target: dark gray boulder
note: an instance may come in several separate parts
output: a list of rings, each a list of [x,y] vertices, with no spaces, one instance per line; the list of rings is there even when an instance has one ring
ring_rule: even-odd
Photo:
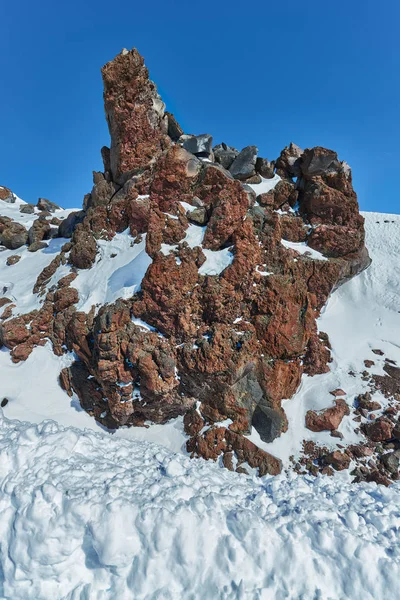
[[[282,432],[285,425],[285,420],[279,412],[267,406],[259,404],[254,411],[252,419],[252,425],[259,434],[262,441],[269,443],[278,437]]]
[[[215,162],[221,164],[225,169],[229,169],[239,153],[239,151],[233,147],[228,146],[224,143],[218,145],[213,148]]]
[[[185,135],[181,136],[178,140],[187,151],[197,156],[204,157],[208,157],[212,155],[212,136],[209,134],[202,134],[197,136],[193,135]]]
[[[85,211],[81,210],[82,211],[73,212],[68,215],[62,222],[59,226],[58,231],[58,236],[64,238],[71,238],[74,231],[77,225],[83,221],[85,217]]]
[[[342,170],[342,165],[337,156],[337,153],[331,150],[320,147],[317,147],[305,150],[301,157],[300,166],[303,176],[307,179],[331,173],[337,173]]]
[[[264,158],[258,157],[256,161],[255,169],[257,173],[261,175],[264,178],[274,178],[275,161],[269,161],[268,159]]]
[[[258,150],[257,146],[247,146],[242,150],[233,162],[229,170],[233,177],[240,180],[244,181],[252,177],[256,174],[255,168]]]
[[[42,211],[55,212],[56,210],[60,210],[61,207],[45,198],[39,198],[37,204],[37,208]]]
[[[166,114],[167,122],[167,132],[169,136],[173,141],[177,141],[184,133],[183,129],[181,127],[174,116],[174,115],[166,111],[165,116]]]
[[[193,210],[186,213],[187,218],[191,221],[197,224],[202,226],[206,224],[208,221],[208,215],[206,207],[198,207]]]

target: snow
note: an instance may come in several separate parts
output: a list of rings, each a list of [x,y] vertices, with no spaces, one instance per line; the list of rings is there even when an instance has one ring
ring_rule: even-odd
[[[281,181],[281,177],[279,175],[275,174],[273,178],[262,178],[262,182],[258,184],[247,184],[255,191],[257,195],[269,192],[270,191],[275,188],[277,184]]]
[[[399,546],[398,542],[400,487],[397,483],[388,489],[371,484],[351,485],[345,480],[295,476],[259,479],[228,472],[214,464],[177,455],[150,443],[107,438],[103,435],[71,428],[65,429],[50,420],[37,425],[6,420],[0,413],[0,574],[0,593],[2,598],[17,600],[134,599],[138,600],[211,599],[289,599],[374,600],[398,597],[400,592]]]
[[[325,261],[328,260],[322,253],[309,247],[306,242],[292,242],[287,240],[281,239],[281,242],[286,248],[294,250],[300,254],[305,255],[315,260],[321,260]]]
[[[206,260],[203,264],[198,271],[200,275],[218,275],[228,266],[232,263],[234,256],[228,247],[225,249],[214,251],[203,248],[203,253],[205,254]]]
[[[117,233],[111,241],[103,240],[97,240],[98,249],[95,263],[91,269],[79,271],[78,277],[72,282],[71,286],[79,290],[79,301],[76,309],[88,312],[93,305],[100,306],[107,303],[112,303],[119,298],[129,298],[140,289],[142,280],[152,260],[146,252],[146,235],[143,235],[141,241],[137,244],[128,229],[121,233]]]

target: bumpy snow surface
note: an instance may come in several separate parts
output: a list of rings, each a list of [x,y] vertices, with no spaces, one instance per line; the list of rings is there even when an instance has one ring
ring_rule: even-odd
[[[79,406],[77,398],[70,399],[58,386],[58,372],[75,358],[70,353],[56,358],[49,346],[35,349],[25,363],[13,364],[6,349],[0,350],[0,396],[10,400],[0,414],[0,598],[15,600],[157,600],[376,600],[400,597],[400,484],[396,483],[388,489],[374,484],[351,485],[348,471],[331,477],[301,477],[288,472],[290,454],[298,455],[304,437],[336,449],[337,441],[326,432],[314,434],[303,427],[306,410],[324,408],[334,402],[329,392],[339,386],[346,390],[348,404],[367,387],[360,377],[350,377],[348,371],[362,372],[364,359],[373,358],[375,365],[370,372],[382,374],[383,359],[370,352],[380,347],[387,357],[400,363],[399,334],[400,330],[400,216],[369,213],[366,217],[367,243],[373,262],[369,269],[334,292],[318,324],[330,336],[334,356],[329,374],[303,378],[298,394],[283,403],[289,419],[289,430],[271,444],[264,444],[254,431],[251,440],[282,459],[286,472],[277,478],[237,475],[204,460],[190,460],[185,453],[181,419],[147,428],[122,428],[113,434],[103,430]],[[137,289],[148,262],[143,248],[131,244],[129,236],[125,234],[100,248],[98,264],[75,281],[83,307],[123,297]],[[17,303],[16,313],[32,309],[41,300],[30,293],[37,273],[53,258],[62,241],[53,240],[48,249],[32,254],[23,249],[0,253],[0,280]],[[345,417],[340,427],[347,443],[358,440],[351,417]],[[209,257],[216,272],[228,265],[232,256]],[[7,268],[5,260],[12,252],[23,256],[18,264]],[[377,392],[376,398],[384,407],[386,400]],[[18,207],[8,206],[15,219]],[[51,284],[65,272],[59,271]]]
[[[0,440],[0,534],[1,546],[0,593],[3,598],[27,600],[53,599],[189,599],[344,599],[361,600],[400,597],[399,548],[398,544],[400,489],[397,485],[389,489],[373,485],[356,486],[336,479],[324,477],[314,479],[297,476],[258,479],[231,473],[215,465],[177,455],[150,443],[111,439],[104,436],[71,428],[65,429],[50,421],[35,425],[1,419]]]

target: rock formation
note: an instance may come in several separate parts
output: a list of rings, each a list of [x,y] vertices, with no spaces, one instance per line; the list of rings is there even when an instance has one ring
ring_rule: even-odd
[[[303,371],[312,375],[328,371],[329,341],[317,331],[316,318],[333,289],[368,266],[369,258],[364,243],[364,229],[348,164],[340,162],[335,152],[320,147],[303,150],[291,143],[275,162],[259,156],[255,145],[239,150],[221,143],[213,148],[211,135],[185,135],[173,115],[167,113],[138,51],[124,51],[102,68],[105,108],[112,144],[102,149],[104,173],[94,173],[94,188],[84,199],[83,210],[72,214],[58,226],[60,236],[71,238],[38,278],[33,292],[45,296],[40,310],[13,318],[8,309],[0,331],[0,342],[11,349],[13,361],[25,360],[34,346],[51,340],[56,354],[74,350],[79,360],[60,375],[61,384],[70,395],[75,391],[84,409],[105,426],[144,425],[148,420],[159,423],[183,414],[191,454],[215,459],[222,454],[225,467],[245,471],[245,465],[258,468],[260,473],[279,473],[279,461],[250,442],[245,436],[255,427],[264,441],[271,441],[287,429],[287,419],[280,402],[296,393]],[[86,313],[77,311],[78,291],[70,285],[79,270],[91,268],[96,258],[98,240],[109,240],[129,227],[133,244],[144,238],[151,263],[141,283],[141,290],[131,297]],[[36,220],[30,231],[0,219],[0,239],[9,248],[41,242],[51,235],[47,216]],[[334,430],[346,410],[341,401],[324,418]],[[70,264],[70,274],[48,289],[49,282],[61,265]],[[257,194],[252,187],[270,178],[270,190]],[[40,208],[53,211],[53,204],[42,200]],[[220,270],[208,266],[222,263]],[[9,190],[2,193],[9,202]],[[325,425],[315,416],[319,428]]]

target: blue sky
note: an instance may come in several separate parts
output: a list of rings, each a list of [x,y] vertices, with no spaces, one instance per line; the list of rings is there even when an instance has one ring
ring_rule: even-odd
[[[222,141],[239,148],[251,144],[257,145],[262,156],[275,159],[283,147],[292,141],[303,147],[322,145],[336,150],[353,168],[354,183],[362,209],[399,213],[397,182],[399,167],[400,50],[399,45],[400,2],[396,0],[342,0],[332,4],[319,0],[192,3],[154,0],[150,2],[89,0],[51,1],[14,0],[3,4],[1,14],[0,58],[1,74],[0,111],[1,118],[0,184],[10,187],[25,200],[35,202],[40,195],[67,207],[80,206],[84,193],[91,190],[91,170],[101,170],[100,147],[109,142],[103,111],[100,67],[123,48],[136,46],[143,55],[168,109],[175,114],[187,133],[212,133],[216,144]]]

